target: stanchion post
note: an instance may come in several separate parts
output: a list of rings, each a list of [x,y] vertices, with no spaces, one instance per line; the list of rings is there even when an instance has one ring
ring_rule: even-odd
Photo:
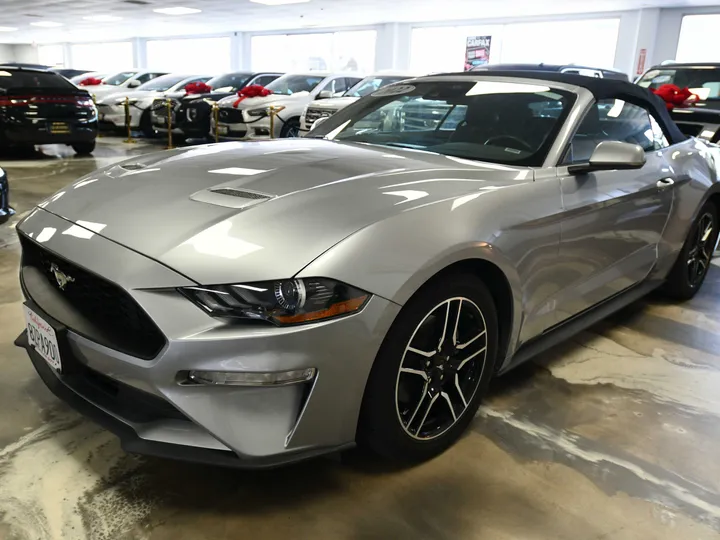
[[[217,102],[212,103],[212,110],[214,125],[214,138],[216,143],[220,142],[219,141],[219,125],[218,127],[219,119],[219,106]]]
[[[132,144],[136,142],[132,137],[131,128],[130,112],[130,108],[129,97],[126,97],[124,102],[125,114],[125,121],[127,132],[127,139],[123,142],[127,143]]]
[[[169,99],[167,99],[166,102],[167,121],[168,135],[168,140],[167,149],[173,149],[172,132],[173,127],[172,124],[172,101]]]
[[[274,126],[275,122],[276,110],[274,106],[270,106],[269,108],[270,124],[270,138],[273,139],[275,138],[274,133]]]

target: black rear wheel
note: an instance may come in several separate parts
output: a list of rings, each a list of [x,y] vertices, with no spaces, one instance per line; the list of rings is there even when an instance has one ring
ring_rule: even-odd
[[[358,432],[359,443],[392,460],[410,462],[428,459],[442,452],[458,438],[472,420],[494,371],[497,340],[497,317],[492,297],[483,283],[475,275],[453,274],[437,279],[417,293],[401,311],[386,337],[375,361],[365,392]]]
[[[699,290],[707,274],[715,246],[717,242],[719,232],[717,210],[712,202],[706,202],[701,209],[689,232],[684,245],[673,268],[668,276],[663,290],[670,296],[679,300],[687,300],[692,298]]]

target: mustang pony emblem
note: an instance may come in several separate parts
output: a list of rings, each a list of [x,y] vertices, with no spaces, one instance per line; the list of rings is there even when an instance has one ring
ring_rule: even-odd
[[[70,283],[75,281],[75,279],[61,271],[55,263],[51,263],[50,270],[53,274],[60,290],[65,290],[65,287]]]

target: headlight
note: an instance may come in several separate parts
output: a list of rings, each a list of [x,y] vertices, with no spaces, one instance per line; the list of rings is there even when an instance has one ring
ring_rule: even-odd
[[[268,116],[270,113],[271,106],[255,109],[247,110],[246,112],[247,116],[260,117]],[[282,106],[273,106],[273,108],[276,113],[281,111],[286,107]]]
[[[324,278],[305,278],[243,284],[212,286],[186,287],[178,289],[197,305],[210,314],[217,317],[263,320],[281,326],[299,324],[339,317],[358,311],[366,304],[370,294],[340,282]]]

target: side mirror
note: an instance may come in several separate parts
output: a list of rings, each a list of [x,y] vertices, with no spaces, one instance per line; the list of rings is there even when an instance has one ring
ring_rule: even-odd
[[[624,142],[614,141],[605,141],[598,144],[592,154],[589,161],[585,163],[574,164],[567,167],[570,174],[582,174],[595,171],[610,170],[622,170],[639,169],[643,167],[646,162],[645,152],[639,145]]]
[[[135,79],[128,81],[128,87],[131,88],[136,88],[140,86],[141,84],[141,82],[139,80]]]
[[[327,90],[324,90],[320,92],[318,96],[318,99],[328,99],[333,97],[333,93],[331,91]]]

